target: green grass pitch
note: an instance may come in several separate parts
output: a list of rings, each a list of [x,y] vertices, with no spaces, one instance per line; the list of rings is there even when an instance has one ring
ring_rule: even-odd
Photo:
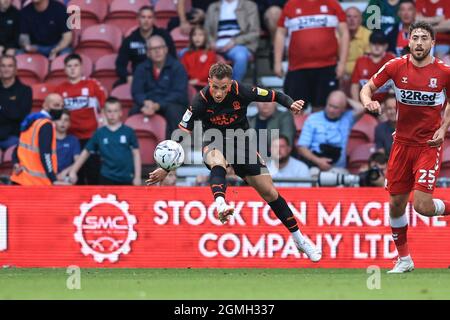
[[[81,269],[81,290],[68,290],[66,284],[69,276],[64,268],[50,269],[32,269],[10,268],[0,270],[0,299],[410,299],[450,299],[450,269],[418,269],[411,273],[398,275],[387,275],[385,269],[381,270],[380,289],[369,290],[367,286],[368,275],[365,269]]]

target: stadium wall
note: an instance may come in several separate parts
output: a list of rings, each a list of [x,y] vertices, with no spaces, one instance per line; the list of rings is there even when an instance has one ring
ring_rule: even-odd
[[[388,195],[382,188],[285,188],[280,190],[292,208],[304,233],[323,249],[323,261],[314,265],[304,256],[299,254],[287,232],[254,190],[244,187],[228,188],[228,200],[238,208],[233,220],[224,226],[214,217],[214,205],[208,188],[140,187],[8,187],[0,187],[0,266],[31,267],[65,267],[72,265],[86,267],[205,268],[270,267],[293,268],[364,268],[372,265],[391,267],[396,254],[390,233],[388,214]],[[448,218],[426,218],[415,213],[409,204],[407,211],[410,221],[409,244],[417,268],[446,268],[450,266],[450,231]],[[449,189],[437,189],[436,195],[442,197],[449,193]]]

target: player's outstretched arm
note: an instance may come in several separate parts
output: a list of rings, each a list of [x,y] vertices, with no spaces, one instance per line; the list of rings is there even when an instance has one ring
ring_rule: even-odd
[[[360,98],[362,105],[363,103],[364,108],[371,112],[381,113],[381,107],[378,101],[373,101],[372,98],[373,94],[377,89],[372,79],[371,79],[363,86],[360,92]]]
[[[289,109],[295,114],[299,113],[302,109],[304,104],[303,100],[294,101],[290,96],[285,94],[285,93],[274,90],[270,90],[258,87],[253,87],[251,90],[243,85],[242,94],[247,97],[250,101],[259,102],[276,102],[285,107]]]
[[[149,173],[149,179],[146,180],[146,185],[152,185],[163,181],[167,176],[169,172],[170,171],[165,170],[162,168],[158,168],[153,171]]]

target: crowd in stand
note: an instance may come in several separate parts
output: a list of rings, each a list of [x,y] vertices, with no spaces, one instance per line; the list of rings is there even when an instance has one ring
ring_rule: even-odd
[[[119,0],[137,4],[135,26],[122,34],[119,45],[113,51],[112,75],[108,81],[89,76],[86,70],[96,68],[103,54],[83,49],[83,30],[71,30],[66,6],[84,4],[88,6],[92,1],[33,0],[23,1],[0,0],[0,173],[7,174],[8,164],[12,169],[11,183],[24,185],[36,182],[46,184],[76,184],[141,185],[141,164],[151,164],[144,155],[157,143],[141,144],[142,125],[164,132],[153,135],[160,140],[170,138],[194,94],[207,84],[209,67],[220,60],[233,65],[235,81],[247,81],[249,66],[257,60],[263,37],[268,44],[269,58],[263,61],[273,68],[273,74],[283,79],[283,90],[293,98],[305,100],[308,106],[302,115],[296,116],[277,108],[276,103],[257,103],[255,115],[249,117],[250,127],[257,129],[279,129],[279,136],[269,140],[269,149],[276,158],[267,165],[274,178],[290,178],[309,179],[322,171],[356,173],[376,166],[383,172],[389,155],[396,124],[396,101],[389,84],[379,89],[374,98],[382,103],[383,113],[375,114],[366,113],[359,99],[359,90],[387,61],[408,53],[408,31],[411,23],[420,19],[431,23],[437,32],[437,43],[433,55],[450,63],[450,0],[369,0],[367,6],[377,5],[380,9],[381,19],[374,18],[370,10],[362,11],[348,1],[345,7],[336,0],[177,0]],[[40,81],[33,81],[21,76],[22,61],[29,62],[38,55],[44,56],[51,69],[61,59],[65,80],[48,86],[48,95],[36,106],[35,89]],[[21,165],[21,156],[39,161],[43,164],[32,169]],[[172,13],[169,18],[161,14],[163,3],[172,4]],[[176,184],[177,180],[174,172],[165,180],[164,185]],[[114,94],[124,87],[129,100]],[[112,8],[117,0],[97,0]],[[289,185],[310,186],[310,182],[297,182]],[[197,185],[204,183],[204,178],[198,176]],[[54,122],[53,130],[48,129],[48,121]],[[106,26],[92,25],[102,32]],[[81,6],[81,22],[83,27],[83,6]],[[382,178],[373,185],[383,185]],[[229,172],[231,182],[234,178],[233,172]]]

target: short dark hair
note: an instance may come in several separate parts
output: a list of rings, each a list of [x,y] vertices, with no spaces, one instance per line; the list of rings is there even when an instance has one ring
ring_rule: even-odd
[[[401,4],[408,3],[412,4],[415,8],[416,6],[415,0],[400,0],[399,5],[400,6]]]
[[[278,135],[280,136],[274,138],[273,140],[276,139],[281,140],[285,140],[285,141],[289,146],[290,144],[290,140],[286,135],[282,134]]]
[[[71,115],[69,110],[64,108],[62,112],[62,115],[66,115],[69,116],[70,119],[70,115]]]
[[[219,62],[214,64],[210,67],[209,74],[209,78],[211,78],[216,77],[217,79],[221,80],[225,78],[232,78],[233,70],[231,66],[223,62]]]
[[[4,56],[0,56],[0,61],[3,61],[3,59],[12,59],[14,63],[14,64],[17,68],[17,60],[15,56],[11,55],[2,55]]]
[[[387,154],[385,154],[381,152],[373,152],[375,153],[371,154],[368,160],[369,164],[372,162],[375,162],[383,165],[387,163],[388,159],[386,155]]]
[[[71,53],[73,54],[70,54],[64,58],[64,63],[65,65],[72,60],[78,60],[81,64],[82,62],[82,58],[79,54],[75,53]]]
[[[153,14],[154,12],[154,8],[152,6],[148,5],[143,5],[145,6],[140,7],[138,11],[138,15],[140,15],[142,12],[147,10],[152,11]]]
[[[105,108],[106,106],[106,105],[111,104],[118,104],[122,109],[122,106],[120,100],[118,98],[111,96],[107,98],[105,102]]]
[[[417,21],[419,22],[412,23],[409,29],[409,33],[411,37],[412,32],[417,29],[421,29],[425,30],[430,33],[431,38],[434,40],[435,40],[435,32],[431,24],[427,23],[423,21]]]

